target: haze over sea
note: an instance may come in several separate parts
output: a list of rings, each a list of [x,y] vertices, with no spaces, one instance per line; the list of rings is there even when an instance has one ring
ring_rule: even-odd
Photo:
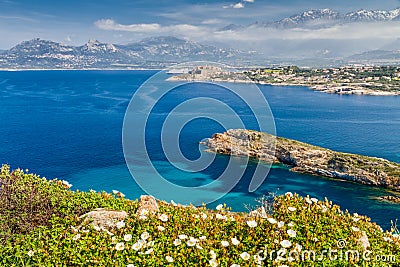
[[[125,111],[133,94],[144,81],[157,72],[153,71],[22,71],[18,72],[0,72],[0,137],[0,162],[10,164],[13,169],[20,167],[47,177],[65,179],[74,185],[72,189],[87,190],[91,189],[110,191],[114,189],[121,191],[129,198],[134,199],[145,193],[134,182],[126,166],[122,150],[121,134]],[[400,163],[400,97],[359,96],[344,96],[319,93],[304,87],[278,87],[265,85],[260,87],[270,105],[275,119],[277,135],[340,151],[385,158]],[[284,193],[288,191],[319,198],[327,197],[351,212],[367,215],[384,228],[388,228],[391,220],[399,218],[400,206],[376,201],[374,197],[388,194],[386,190],[357,184],[293,173],[282,167],[274,167],[261,187],[254,193],[247,193],[251,170],[256,166],[250,163],[244,177],[230,194],[209,206],[213,207],[219,203],[226,203],[237,211],[246,211],[244,204],[255,205],[254,199],[270,192]],[[178,184],[185,185],[196,185],[208,183],[217,177],[224,169],[228,160],[227,156],[217,156],[212,166],[199,173],[186,173],[172,167],[165,158],[156,130],[160,128],[165,117],[163,112],[191,97],[205,96],[225,100],[246,118],[248,110],[241,107],[239,101],[231,97],[222,89],[209,84],[197,83],[181,87],[167,95],[154,112],[151,122],[150,136],[155,136],[154,142],[147,143],[153,161],[159,172]],[[183,154],[192,160],[200,156],[198,141],[225,130],[218,123],[205,119],[198,119],[188,123],[181,133],[180,140]],[[255,127],[249,119],[248,128]],[[146,175],[145,169],[140,175]],[[204,109],[213,110],[211,106]]]

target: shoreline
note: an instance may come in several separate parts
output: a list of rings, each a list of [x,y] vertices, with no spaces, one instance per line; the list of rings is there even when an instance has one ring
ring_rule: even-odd
[[[228,83],[249,84],[253,83],[254,84],[260,85],[283,86],[283,87],[290,86],[299,86],[306,87],[314,91],[332,94],[345,95],[358,95],[381,96],[400,96],[400,91],[395,92],[389,91],[378,90],[364,89],[360,87],[356,88],[351,88],[352,85],[324,85],[308,83],[299,83],[279,82],[275,82],[275,83],[249,80],[235,79],[223,79],[219,78],[211,79],[204,78],[206,79],[189,78],[176,76],[172,76],[167,79],[167,81],[175,82],[179,81],[194,82],[223,82]]]
[[[277,163],[281,163],[289,166],[291,171],[323,177],[337,179],[390,189],[399,192],[400,190],[400,164],[379,158],[339,152],[289,139],[273,136],[268,134],[255,131],[240,129],[231,129],[224,133],[217,133],[203,143],[208,147],[208,151],[229,155],[238,156],[244,156],[258,159],[271,164]]]

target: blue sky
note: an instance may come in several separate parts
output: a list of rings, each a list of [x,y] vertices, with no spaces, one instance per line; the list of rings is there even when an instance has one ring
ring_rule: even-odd
[[[268,1],[256,0],[239,0],[233,1],[205,0],[201,1],[185,0],[165,1],[125,0],[121,1],[115,0],[79,1],[75,0],[61,1],[38,0],[34,1],[8,0],[0,0],[0,49],[9,48],[22,41],[38,37],[80,46],[89,39],[97,39],[104,42],[121,43],[127,43],[136,41],[148,36],[163,35],[176,35],[198,41],[206,39],[212,29],[216,29],[232,23],[245,25],[258,21],[266,21],[277,20],[290,15],[314,8],[329,8],[343,12],[354,11],[362,8],[367,9],[393,9],[400,6],[399,0],[378,1],[374,0],[338,0],[334,1],[322,0],[303,1],[299,0]],[[213,42],[223,42],[224,37],[220,36]]]

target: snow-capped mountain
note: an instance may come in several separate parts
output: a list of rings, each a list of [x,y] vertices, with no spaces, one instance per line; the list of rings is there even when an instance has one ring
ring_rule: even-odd
[[[354,12],[349,13],[344,16],[344,20],[350,22],[370,22],[389,21],[396,20],[399,18],[400,12],[400,8],[397,8],[397,9],[389,11],[383,11],[379,10],[373,11],[364,10],[364,9]]]
[[[303,12],[303,13],[291,16],[272,23],[267,23],[266,26],[271,26],[279,28],[291,28],[296,27],[300,25],[305,25],[312,26],[324,24],[332,22],[336,22],[341,19],[341,15],[337,12],[329,9],[320,9],[316,10],[311,10]]]
[[[220,31],[244,31],[250,27],[259,27],[284,29],[297,28],[321,28],[339,24],[362,22],[373,22],[396,21],[400,20],[400,8],[388,11],[378,10],[373,10],[371,11],[362,9],[355,12],[351,12],[346,14],[342,14],[336,11],[329,9],[313,9],[275,21],[265,22],[256,22],[246,26],[238,25],[234,25],[235,27],[229,25],[220,29]]]
[[[140,67],[161,67],[173,63],[195,60],[230,62],[246,58],[250,53],[232,49],[224,49],[171,37],[153,37],[128,45],[117,45],[102,43],[96,40],[91,40],[82,46],[77,47],[64,45],[59,43],[38,39],[23,42],[10,49],[3,52],[0,56],[0,68],[66,68],[70,69],[91,68]]]

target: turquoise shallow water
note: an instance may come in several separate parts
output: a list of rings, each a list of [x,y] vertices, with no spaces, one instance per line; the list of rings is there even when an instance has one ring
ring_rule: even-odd
[[[0,162],[9,163],[14,168],[23,167],[47,177],[57,177],[69,180],[74,185],[73,189],[120,190],[131,198],[136,198],[144,192],[133,181],[125,164],[121,142],[122,124],[125,111],[134,92],[155,71],[28,71],[24,72],[0,72],[0,136]],[[341,151],[381,157],[400,163],[400,97],[342,96],[319,93],[300,87],[284,87],[262,86],[261,90],[269,102],[274,116],[278,135]],[[245,210],[244,203],[254,205],[254,199],[272,191],[280,193],[290,191],[321,198],[326,197],[352,212],[368,215],[384,227],[388,227],[391,219],[399,218],[400,210],[399,206],[374,201],[374,197],[386,194],[385,190],[356,184],[293,173],[278,167],[273,168],[262,186],[255,192],[249,193],[247,189],[254,163],[250,163],[241,182],[218,203],[225,202],[236,210]],[[256,127],[246,107],[242,107],[238,100],[229,96],[226,92],[210,85],[197,84],[184,87],[168,95],[150,118],[151,124],[149,149],[153,163],[159,171],[174,183],[191,186],[211,183],[224,169],[229,157],[218,155],[210,167],[200,173],[187,173],[172,167],[165,159],[157,133],[168,109],[180,102],[200,95],[204,95],[223,100],[236,108],[245,120],[248,128]],[[195,159],[200,156],[198,141],[224,129],[219,124],[206,119],[198,119],[189,123],[181,132],[180,145],[186,158]],[[196,112],[213,111],[213,106],[193,107]],[[196,197],[200,199],[219,191],[218,187]],[[146,169],[138,166],[139,175],[147,178]],[[186,196],[177,196],[174,200],[184,202]],[[232,119],[225,115],[226,123]],[[163,190],[154,185],[157,190]]]

